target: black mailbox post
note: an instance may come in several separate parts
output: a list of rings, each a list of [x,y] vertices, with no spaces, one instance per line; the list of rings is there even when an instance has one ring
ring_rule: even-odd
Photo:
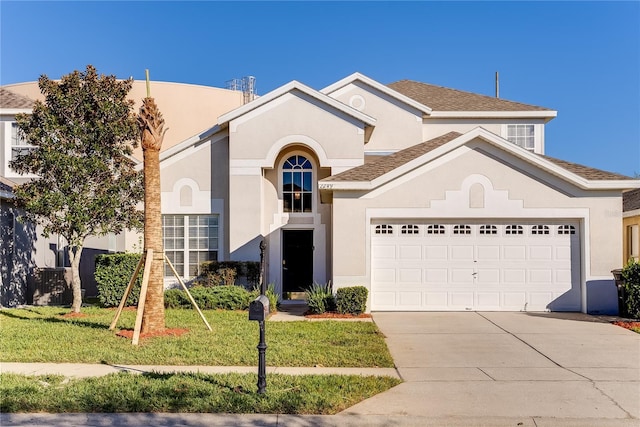
[[[261,295],[249,304],[249,320],[259,321],[260,339],[257,347],[259,355],[258,372],[258,380],[257,385],[259,394],[264,394],[266,390],[266,350],[267,346],[265,340],[265,321],[267,318],[270,310],[269,307],[269,300],[265,295]]]

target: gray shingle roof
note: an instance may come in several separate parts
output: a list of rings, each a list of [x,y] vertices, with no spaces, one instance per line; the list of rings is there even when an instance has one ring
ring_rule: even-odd
[[[370,181],[383,175],[405,164],[414,159],[435,149],[462,135],[457,132],[450,132],[444,135],[416,145],[376,160],[324,179],[324,181]]]
[[[535,106],[479,94],[408,80],[402,80],[386,85],[392,89],[429,107],[435,111],[486,111],[497,112],[520,111],[555,111],[543,107]]]
[[[395,153],[324,179],[327,182],[371,181],[429,152],[461,136],[459,132],[450,132],[441,136],[405,149]],[[632,180],[633,178],[626,176],[593,168],[543,155],[538,156],[559,166],[570,172],[588,180]]]
[[[33,108],[34,101],[29,98],[15,93],[7,89],[0,87],[0,108],[17,109],[28,109]]]
[[[635,210],[640,209],[640,188],[633,190],[627,191],[623,193],[623,212],[626,212]]]
[[[540,157],[552,162],[573,173],[586,179],[591,180],[632,180],[633,178],[627,176],[598,169],[566,161],[543,155],[539,155]]]

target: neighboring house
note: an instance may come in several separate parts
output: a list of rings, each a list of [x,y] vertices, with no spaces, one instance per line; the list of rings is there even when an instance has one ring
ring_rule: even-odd
[[[640,187],[640,181],[545,156],[545,124],[557,116],[554,110],[406,80],[384,85],[357,72],[319,91],[294,81],[233,110],[217,113],[218,121],[209,123],[208,129],[167,148],[161,154],[162,209],[165,252],[185,280],[194,277],[202,260],[260,260],[259,243],[265,241],[266,278],[287,301],[312,284],[331,282],[334,289],[361,284],[369,289],[369,310],[436,310],[575,311],[613,313],[617,311],[617,298],[611,270],[621,266],[622,191]],[[174,126],[159,101],[169,129]]]
[[[13,204],[13,187],[35,177],[17,174],[9,166],[9,161],[32,147],[20,137],[14,115],[21,113],[30,113],[35,100],[44,100],[36,82],[0,86],[0,180],[0,209],[2,233],[1,261],[0,272],[2,277],[1,306],[13,306],[29,302],[38,268],[60,268],[69,265],[64,250],[66,244],[60,236],[43,237],[40,228],[18,221],[21,213]],[[162,149],[166,149],[208,127],[213,119],[221,114],[243,104],[243,92],[202,86],[161,82],[151,82],[151,91],[165,118],[168,129]],[[90,237],[85,241],[80,268],[82,283],[88,297],[98,295],[94,277],[95,256],[109,252],[141,250],[142,240],[138,233],[129,232],[116,236]],[[134,82],[129,96],[135,103],[135,112],[139,107],[146,94],[146,82]],[[141,162],[142,154],[139,146],[134,152],[134,157]]]
[[[623,261],[625,265],[630,260],[640,261],[640,189],[628,191],[623,193]]]

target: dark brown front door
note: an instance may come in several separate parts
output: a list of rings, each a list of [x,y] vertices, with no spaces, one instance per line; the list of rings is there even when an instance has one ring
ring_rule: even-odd
[[[311,286],[313,281],[313,230],[283,230],[282,234],[283,240],[282,274],[283,276],[283,292],[303,292]]]

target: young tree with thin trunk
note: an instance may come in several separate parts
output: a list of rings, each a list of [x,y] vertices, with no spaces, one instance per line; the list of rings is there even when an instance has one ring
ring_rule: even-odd
[[[153,255],[142,321],[141,334],[165,330],[164,297],[164,258],[162,234],[160,173],[159,154],[165,133],[164,120],[153,98],[148,96],[143,101],[138,117],[138,121],[141,131],[141,142],[144,159],[144,204],[145,208],[144,213],[144,250],[153,249]]]
[[[141,228],[142,214],[135,207],[143,198],[142,175],[134,169],[134,163],[130,156],[140,134],[132,101],[127,99],[133,80],[118,81],[115,76],[98,75],[94,67],[89,64],[84,72],[75,71],[58,81],[50,80],[45,74],[39,78],[39,87],[46,100],[36,102],[31,114],[20,114],[15,117],[21,133],[33,149],[10,162],[10,168],[22,174],[32,174],[37,177],[15,188],[16,199],[25,210],[26,219],[42,226],[44,236],[58,234],[65,238],[72,272],[73,311],[79,313],[82,301],[79,268],[84,242],[88,236],[121,233],[124,229]]]

